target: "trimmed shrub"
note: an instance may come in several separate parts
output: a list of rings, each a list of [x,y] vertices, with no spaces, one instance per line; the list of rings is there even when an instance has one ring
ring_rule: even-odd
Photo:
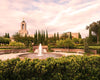
[[[75,46],[74,42],[70,39],[66,39],[64,40],[60,40],[56,41],[56,45],[61,48],[74,48]]]
[[[9,44],[10,40],[9,38],[0,37],[0,44]]]
[[[21,47],[24,48],[25,47],[24,43],[13,41],[15,42],[10,42],[9,46]]]
[[[100,78],[100,56],[89,56],[91,57],[85,56],[70,56],[66,57],[62,56],[64,57],[53,59],[55,58],[48,58],[45,60],[34,59],[32,60],[26,58],[25,60],[20,60],[19,58],[15,59],[8,60],[4,61],[0,61],[0,80],[99,80]]]

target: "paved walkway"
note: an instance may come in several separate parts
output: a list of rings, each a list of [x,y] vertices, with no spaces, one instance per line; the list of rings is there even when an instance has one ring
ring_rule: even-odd
[[[0,60],[6,60],[9,59],[16,58],[20,55],[25,54],[27,53],[13,53],[9,54],[6,54],[0,55]]]
[[[57,54],[61,54],[65,56],[76,55],[82,55],[84,54],[74,53],[70,53],[58,52],[53,52],[51,53]]]
[[[20,55],[30,53],[28,52],[24,53],[17,53],[5,54],[0,55],[0,60],[5,60],[9,59],[16,58]],[[77,55],[84,55],[82,54],[74,53],[70,53],[58,52],[50,52],[56,54],[60,54],[64,56]]]

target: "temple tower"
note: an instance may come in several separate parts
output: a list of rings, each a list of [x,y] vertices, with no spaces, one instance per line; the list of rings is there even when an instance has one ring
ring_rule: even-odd
[[[21,23],[21,31],[20,29],[19,34],[23,36],[28,35],[28,32],[26,28],[26,22],[23,20]]]

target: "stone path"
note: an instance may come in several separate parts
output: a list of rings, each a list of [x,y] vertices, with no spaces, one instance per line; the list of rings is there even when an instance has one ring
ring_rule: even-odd
[[[20,55],[24,54],[28,54],[30,52],[25,52],[27,53],[17,53],[5,54],[0,55],[0,60],[5,60],[9,59],[16,58]],[[50,53],[56,54],[60,54],[64,56],[77,55],[84,55],[82,54],[74,53],[70,53],[58,52],[52,52]]]
[[[53,52],[51,53],[58,54],[62,54],[64,56],[76,55],[81,55],[82,56],[84,54],[74,53],[70,53],[58,52]]]
[[[5,60],[15,58],[16,58],[20,55],[25,54],[27,53],[9,53],[11,54],[6,54],[0,55],[0,60]]]

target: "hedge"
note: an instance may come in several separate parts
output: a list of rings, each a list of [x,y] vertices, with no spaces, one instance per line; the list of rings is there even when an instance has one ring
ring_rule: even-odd
[[[48,58],[44,60],[35,59],[31,60],[26,58],[25,60],[21,60],[18,58],[4,61],[0,61],[0,80],[100,80],[100,56],[71,56],[66,57],[62,56],[64,57],[53,59],[55,58]]]

